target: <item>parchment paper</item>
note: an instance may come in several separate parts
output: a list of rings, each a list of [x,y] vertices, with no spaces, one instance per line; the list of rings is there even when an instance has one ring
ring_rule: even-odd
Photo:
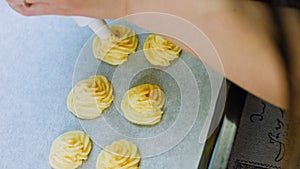
[[[94,58],[92,50],[92,43],[94,36],[90,38],[80,52],[75,69],[73,77],[73,84],[92,75],[101,74],[107,77],[113,84],[115,98],[112,106],[104,111],[103,115],[99,118],[92,120],[80,120],[82,127],[92,139],[94,143],[94,147],[99,146],[100,149],[110,144],[114,141],[125,138],[135,143],[139,148],[142,157],[141,168],[181,168],[197,168],[203,149],[203,143],[205,142],[212,117],[215,112],[215,105],[223,79],[219,74],[215,73],[207,68],[198,60],[183,51],[179,59],[173,61],[169,67],[152,66],[146,59],[142,50],[142,46],[145,39],[150,33],[124,21],[118,21],[111,24],[120,24],[128,26],[134,30],[138,35],[139,41],[137,52],[129,56],[128,61],[119,66],[112,66]],[[167,102],[164,107],[164,114],[161,122],[156,125],[148,127],[132,124],[124,118],[120,106],[121,100],[125,92],[130,88],[145,83],[149,83],[159,85],[165,93]],[[83,166],[83,168],[90,168],[95,165],[96,158],[100,150],[92,151],[90,159]]]

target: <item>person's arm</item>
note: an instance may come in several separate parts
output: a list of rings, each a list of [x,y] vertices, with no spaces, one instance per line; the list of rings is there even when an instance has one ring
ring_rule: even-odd
[[[8,0],[11,6],[16,10],[25,15],[55,14],[68,15],[78,15],[89,16],[99,18],[115,18],[139,12],[161,12],[168,13],[182,17],[194,24],[206,34],[216,48],[224,67],[226,77],[248,91],[282,108],[287,108],[288,104],[288,88],[285,69],[276,42],[277,34],[276,29],[267,7],[263,4],[258,2],[233,0],[219,0],[214,1],[192,0],[187,1],[177,0],[87,0],[25,0],[32,5],[28,8],[24,7],[22,0]],[[160,28],[159,25],[151,24],[145,19],[139,19],[132,14],[131,17],[127,17],[126,19],[144,28],[158,32]],[[208,65],[214,65],[208,61]],[[184,47],[184,43],[179,45]]]
[[[203,31],[208,37],[216,48],[224,67],[226,77],[230,80],[257,96],[283,108],[287,108],[288,104],[288,87],[285,70],[278,46],[276,42],[277,38],[277,34],[276,26],[273,22],[273,19],[267,6],[263,3],[247,1],[214,1],[204,3],[197,5],[187,5],[181,6],[182,10],[171,10],[166,12],[180,16],[190,21]],[[156,32],[160,32],[160,24],[153,24],[137,15],[134,15],[126,18],[136,24]],[[137,5],[133,11],[141,12],[143,8],[139,9]],[[149,7],[145,7],[147,11],[156,10]],[[188,50],[190,49],[179,43],[184,49]],[[208,61],[207,64],[212,66],[215,64]],[[190,11],[199,11],[194,13]],[[176,28],[180,29],[180,25]]]

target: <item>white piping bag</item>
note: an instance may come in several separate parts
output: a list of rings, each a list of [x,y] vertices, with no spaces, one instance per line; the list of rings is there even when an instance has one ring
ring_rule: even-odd
[[[109,37],[111,33],[110,29],[109,28],[105,22],[104,20],[93,18],[86,17],[80,16],[73,16],[73,18],[77,24],[81,27],[85,26],[89,26],[96,34],[101,39],[105,39]]]

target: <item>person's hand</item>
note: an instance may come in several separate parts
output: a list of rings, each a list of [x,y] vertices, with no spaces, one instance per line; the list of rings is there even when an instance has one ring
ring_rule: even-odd
[[[86,16],[97,17],[101,16],[103,18],[119,17],[126,14],[125,8],[128,1],[126,0],[7,0],[8,4],[16,11],[26,16],[39,15],[51,14],[66,15],[75,15]]]

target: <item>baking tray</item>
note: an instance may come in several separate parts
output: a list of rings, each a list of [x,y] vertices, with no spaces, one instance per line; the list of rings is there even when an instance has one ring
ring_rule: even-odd
[[[113,84],[115,98],[111,107],[105,110],[102,116],[93,120],[79,120],[84,131],[90,136],[93,141],[93,149],[88,160],[83,164],[82,168],[94,168],[96,163],[96,159],[102,148],[119,139],[126,139],[134,142],[139,148],[142,159],[140,167],[161,169],[166,168],[178,169],[187,168],[191,169],[198,168],[200,161],[202,157],[211,155],[203,153],[207,138],[214,132],[219,122],[222,112],[222,106],[225,101],[224,95],[225,87],[224,78],[219,74],[206,67],[204,64],[187,53],[182,51],[181,56],[167,67],[153,66],[146,59],[142,50],[143,43],[150,32],[127,22],[123,20],[110,20],[108,25],[124,25],[129,27],[135,31],[138,37],[139,41],[137,52],[129,56],[127,61],[123,64],[118,66],[112,66],[94,58],[93,53],[92,46],[95,35],[91,36],[82,48],[77,60],[73,76],[73,85],[82,80],[96,74],[100,74],[106,76]],[[130,88],[145,83],[155,84],[161,87],[166,96],[166,103],[164,107],[164,113],[162,121],[154,126],[148,127],[132,124],[124,118],[120,106],[121,100],[125,92]]]

